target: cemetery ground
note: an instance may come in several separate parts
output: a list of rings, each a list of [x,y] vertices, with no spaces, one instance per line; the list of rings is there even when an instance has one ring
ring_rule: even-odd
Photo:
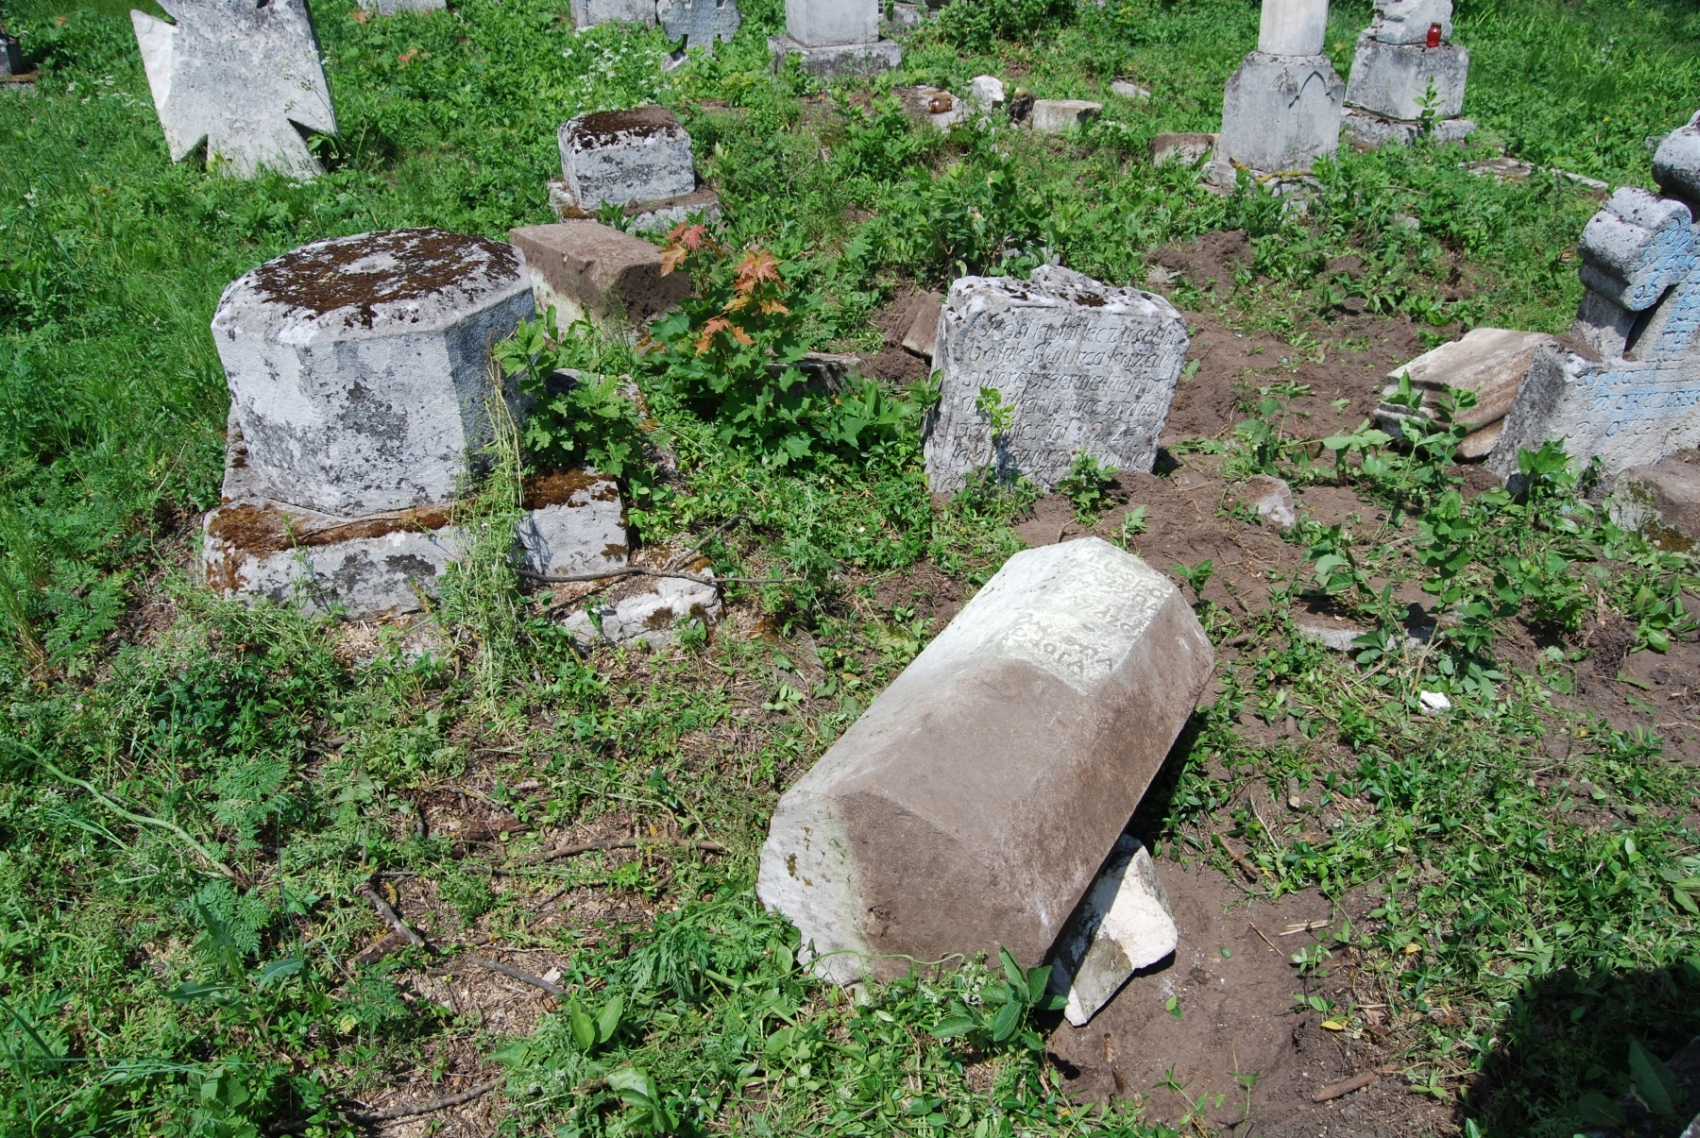
[[[660,33],[605,27],[575,36],[564,3],[475,0],[426,16],[371,17],[344,0],[314,6],[343,133],[312,142],[330,172],[316,182],[234,181],[167,160],[123,4],[21,0],[4,11],[42,77],[0,101],[0,1129],[9,1134],[660,1133],[1237,1134],[1677,1134],[1657,1066],[1700,1032],[1700,682],[1694,558],[1612,525],[1550,453],[1531,457],[1521,495],[1452,460],[1452,431],[1397,448],[1364,426],[1389,369],[1477,324],[1565,332],[1579,299],[1574,246],[1600,195],[1550,168],[1622,185],[1649,185],[1647,140],[1688,121],[1700,82],[1700,18],[1690,3],[1488,0],[1459,11],[1480,146],[1389,149],[1325,164],[1302,215],[1246,186],[1217,197],[1192,168],[1145,161],[1156,132],[1217,129],[1223,80],[1256,39],[1256,7],[1226,0],[1074,7],[1042,0],[961,0],[908,40],[902,78],[957,90],[984,72],[1047,97],[1103,98],[1104,118],[1069,136],[913,124],[880,82],[823,92],[766,66],[783,5],[750,0],[737,41],[666,74]],[[640,563],[710,563],[729,583],[725,618],[662,650],[573,650],[557,619],[587,586],[524,589],[496,540],[476,544],[425,619],[352,625],[214,599],[194,576],[199,514],[217,504],[228,393],[206,325],[223,287],[261,261],[320,237],[417,224],[490,235],[546,220],[557,124],[576,113],[654,101],[679,111],[728,218],[692,260],[700,295],[726,294],[747,249],[771,250],[785,307],[766,339],[861,355],[876,383],[856,401],[762,404],[755,357],[719,360],[741,382],[716,396],[674,360],[595,335],[528,344],[549,362],[635,377],[643,407],[589,395],[498,452],[462,512],[499,533],[522,465],[588,457],[621,476]],[[1136,820],[1174,901],[1182,948],[1079,1031],[1038,1010],[994,1034],[987,997],[1012,998],[1000,964],[935,965],[854,998],[798,970],[796,932],[754,901],[755,860],[775,801],[1015,550],[1090,534],[1117,542],[1181,581],[1220,654],[1216,678]],[[928,494],[917,442],[927,367],[896,345],[903,299],[969,272],[1023,273],[1053,259],[1103,280],[1162,291],[1187,315],[1193,346],[1154,474],[1080,472],[1062,495],[980,481],[952,498]],[[1292,483],[1301,520],[1283,533],[1240,504],[1232,486],[1261,473]],[[1337,4],[1329,44],[1342,73],[1369,4]],[[1505,182],[1461,169],[1496,145],[1538,168]],[[1347,652],[1322,646],[1300,626],[1363,630]],[[1153,91],[1141,104],[1107,94],[1119,76]],[[1423,715],[1422,692],[1445,692],[1450,711]],[[688,342],[710,308],[686,306]]]

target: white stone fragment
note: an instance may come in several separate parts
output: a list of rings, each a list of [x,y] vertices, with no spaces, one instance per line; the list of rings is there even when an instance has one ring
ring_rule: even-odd
[[[912,962],[1007,949],[1026,967],[1045,960],[1105,862],[1208,682],[1215,656],[1191,608],[1165,576],[1101,539],[1091,538],[1017,553],[779,803],[761,857],[757,894],[800,928],[804,960],[820,975],[841,984],[907,974]]]
[[[1423,714],[1433,716],[1443,714],[1452,710],[1452,703],[1448,697],[1442,693],[1422,690],[1419,694],[1419,703]]]
[[[1132,101],[1148,101],[1151,97],[1152,93],[1149,89],[1127,80],[1115,80],[1109,85],[1113,95]]]
[[[660,648],[677,640],[680,627],[694,620],[712,626],[722,613],[722,603],[715,586],[677,578],[658,578],[639,590],[619,599],[595,602],[585,609],[572,613],[563,622],[563,627],[583,650],[602,644],[618,646],[642,643],[652,648]],[[712,577],[712,571],[696,569],[695,574]]]
[[[333,135],[337,126],[314,27],[304,0],[274,0],[259,6],[250,0],[161,0],[161,6],[176,22],[171,24],[139,11],[130,13],[149,84],[172,161],[180,161],[204,141],[209,165],[240,178],[252,178],[264,168],[307,180],[323,172],[296,127]]]
[[[389,16],[404,12],[415,13],[423,13],[446,9],[446,0],[359,0],[361,9],[375,12],[381,16]]]
[[[1289,484],[1283,479],[1267,475],[1257,475],[1238,485],[1235,490],[1239,502],[1269,524],[1280,530],[1288,530],[1297,524],[1298,520],[1294,498]]]
[[[1050,992],[1066,996],[1064,1014],[1073,1026],[1084,1027],[1136,971],[1157,963],[1176,951],[1179,933],[1151,855],[1138,840],[1125,835],[1118,842],[1108,863],[1088,894],[1078,918],[1062,938],[1050,978]]]
[[[1026,477],[1047,491],[1064,479],[1075,456],[1082,451],[1122,470],[1149,472],[1156,461],[1157,445],[1189,347],[1185,319],[1165,298],[1134,289],[1111,287],[1068,269],[1041,265],[1027,282],[1006,278],[963,277],[952,285],[939,325],[933,360],[941,372],[941,397],[924,427],[926,466],[933,490],[948,493],[963,488],[971,472],[990,464],[1002,475]],[[1011,429],[994,442],[988,417],[977,408],[983,389],[994,389],[1015,414]]]
[[[987,112],[1003,107],[1006,100],[1005,86],[1001,79],[988,75],[980,75],[971,80],[968,100],[978,111]]]
[[[1033,130],[1039,133],[1058,134],[1083,126],[1101,115],[1103,108],[1101,103],[1084,100],[1045,100],[1036,100],[1027,121]]]

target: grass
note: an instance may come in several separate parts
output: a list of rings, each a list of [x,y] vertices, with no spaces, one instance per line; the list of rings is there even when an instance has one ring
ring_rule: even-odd
[[[217,502],[227,395],[206,325],[224,285],[259,262],[316,238],[413,224],[490,234],[545,220],[556,124],[575,114],[658,99],[681,110],[728,211],[722,243],[771,248],[808,310],[797,334],[818,349],[874,346],[869,316],[899,288],[1053,259],[1117,283],[1138,282],[1157,247],[1229,227],[1251,232],[1257,259],[1227,296],[1179,289],[1177,303],[1299,343],[1325,341],[1347,298],[1443,338],[1479,323],[1563,331],[1578,299],[1573,245],[1596,202],[1552,177],[1505,185],[1467,175],[1453,150],[1343,155],[1301,219],[1248,188],[1224,199],[1140,157],[1158,131],[1215,129],[1225,77],[1256,38],[1255,7],[1232,0],[1069,7],[1035,0],[961,0],[908,47],[906,79],[959,88],[981,71],[1009,76],[1043,96],[1104,97],[1110,79],[1130,74],[1160,94],[1148,108],[1109,98],[1104,120],[1072,139],[916,130],[877,87],[820,94],[766,69],[765,36],[782,22],[777,0],[744,4],[745,30],[713,60],[663,75],[661,36],[610,27],[575,36],[562,3],[474,0],[433,16],[359,20],[347,0],[315,6],[342,131],[317,143],[331,172],[313,184],[229,181],[168,163],[123,5],[13,1],[5,15],[44,74],[35,96],[0,95],[0,629],[0,1129],[25,1134],[347,1132],[352,1100],[415,1068],[449,1092],[481,1056],[504,1064],[511,1133],[1158,1133],[1137,1109],[1081,1113],[1029,1037],[943,1041],[928,1032],[993,981],[982,968],[918,975],[855,1004],[798,972],[795,932],[753,903],[753,863],[774,801],[934,634],[908,575],[927,568],[972,590],[1015,550],[1020,494],[973,493],[936,508],[925,491],[912,415],[873,445],[829,445],[791,464],[694,414],[667,368],[588,341],[573,363],[637,371],[684,474],[632,504],[644,542],[710,540],[716,567],[801,580],[728,593],[767,635],[695,637],[680,651],[578,657],[491,551],[473,557],[444,602],[442,640],[423,655],[397,637],[356,665],[334,625],[215,601],[188,579],[193,516]],[[1679,604],[1693,564],[1612,529],[1558,482],[1544,500],[1448,499],[1445,465],[1362,449],[1338,469],[1247,431],[1182,458],[1340,485],[1424,524],[1415,543],[1372,532],[1301,532],[1310,563],[1255,620],[1200,601],[1213,637],[1246,642],[1175,757],[1159,827],[1169,856],[1202,857],[1216,834],[1244,847],[1269,891],[1384,886],[1386,904],[1333,948],[1383,988],[1401,1066],[1478,1133],[1569,1135],[1591,1095],[1630,1087],[1629,1040],[1666,1055],[1698,1028],[1691,770],[1661,759],[1659,739],[1562,709],[1587,655],[1578,633],[1598,612],[1626,614],[1641,646],[1691,634]],[[1467,113],[1514,155],[1622,184],[1649,185],[1648,139],[1687,121],[1700,80],[1700,17],[1688,3],[1501,0],[1461,10],[1457,33],[1475,57]],[[424,949],[351,966],[378,926],[358,888],[375,879],[435,902],[442,945],[472,938],[560,953],[573,1001],[524,1032],[503,1032],[429,994]],[[499,874],[490,850],[419,828],[421,809],[471,791],[534,826],[635,825],[651,848]],[[1428,580],[1459,622],[1433,654],[1356,663],[1293,636],[1290,603],[1318,590],[1387,632],[1386,580]],[[1324,836],[1263,825],[1246,793],[1292,778],[1349,807],[1353,820]],[[565,930],[535,921],[539,899],[561,890],[612,900],[621,916]],[[1330,48],[1343,72],[1368,4],[1335,5]],[[1415,713],[1419,682],[1446,688],[1469,715],[1440,721]],[[1583,780],[1605,805],[1596,825],[1566,823]],[[1256,728],[1292,717],[1301,739],[1270,744]],[[1513,667],[1508,643],[1540,637],[1535,663]],[[687,838],[724,844],[723,858],[667,845]],[[1354,281],[1326,268],[1348,254],[1367,264]]]

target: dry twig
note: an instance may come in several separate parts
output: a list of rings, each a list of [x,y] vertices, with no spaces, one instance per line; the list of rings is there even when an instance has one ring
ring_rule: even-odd
[[[347,1117],[358,1123],[366,1124],[414,1117],[466,1104],[490,1092],[502,1084],[506,1078],[505,1074],[461,1093],[424,1103],[395,1107],[368,1113],[350,1113]]]
[[[527,866],[536,865],[589,852],[623,849],[655,848],[659,847],[693,849],[703,852],[722,854],[726,852],[726,848],[715,842],[665,842],[641,842],[635,839],[610,839],[600,841],[563,846],[536,854],[514,859],[507,864],[514,866]]]
[[[541,989],[558,998],[566,994],[565,989],[546,979],[502,963],[475,956],[466,956],[467,961],[485,969]]]
[[[1312,1098],[1314,1102],[1321,1103],[1340,1098],[1378,1082],[1380,1077],[1376,1072],[1370,1071],[1353,1078],[1319,1089]]]
[[[399,935],[416,947],[429,947],[424,939],[405,922],[377,892],[368,885],[360,888],[359,893],[370,901],[387,924]]]

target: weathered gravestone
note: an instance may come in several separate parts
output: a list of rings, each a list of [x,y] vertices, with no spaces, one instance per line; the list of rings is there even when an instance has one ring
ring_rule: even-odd
[[[571,0],[570,9],[575,26],[582,29],[608,23],[628,23],[641,24],[652,27],[656,25],[658,13],[656,0]]]
[[[490,345],[535,312],[529,280],[513,247],[476,237],[415,228],[316,242],[261,266],[227,288],[211,325],[233,398],[223,505],[206,517],[203,562],[210,584],[249,599],[302,600],[315,609],[340,607],[355,617],[415,609],[466,540],[450,518],[456,491],[495,430],[491,418]],[[626,541],[619,493],[613,481],[589,472],[571,472],[533,480],[526,488],[527,513],[515,543],[537,571],[569,574],[624,564]]]
[[[912,963],[1008,948],[1025,967],[1047,959],[1111,853],[1212,673],[1214,653],[1197,619],[1172,583],[1135,557],[1093,537],[1016,554],[779,803],[761,856],[758,890],[762,902],[795,922],[815,972],[840,984],[905,974]]]
[[[1556,345],[1536,352],[1489,460],[1489,469],[1505,480],[1517,475],[1519,451],[1537,449],[1548,441],[1562,441],[1577,470],[1597,458],[1607,476],[1631,467],[1651,465],[1679,450],[1700,445],[1700,239],[1690,206],[1700,185],[1700,130],[1693,122],[1667,138],[1655,158],[1654,173],[1666,197],[1631,187],[1617,191],[1585,228],[1580,245],[1585,293],[1573,334],[1592,350],[1588,354]]]
[[[870,75],[897,69],[901,65],[902,50],[896,42],[880,37],[880,0],[786,0],[787,35],[770,38],[769,44],[775,68],[781,68],[788,57],[799,56],[803,70],[824,80],[845,75]]]
[[[1377,0],[1375,21],[1360,35],[1346,93],[1345,133],[1355,144],[1371,148],[1391,142],[1410,144],[1428,130],[1437,141],[1460,141],[1474,131],[1474,124],[1461,118],[1469,65],[1469,50],[1451,42],[1453,0]]]
[[[551,195],[562,220],[595,218],[603,205],[621,205],[633,231],[648,232],[668,229],[698,214],[715,221],[721,216],[718,198],[710,188],[698,188],[690,137],[671,110],[654,105],[627,110],[603,112],[569,120],[560,127],[558,137],[564,180],[551,184]]]
[[[694,47],[701,47],[711,56],[716,39],[730,43],[743,22],[735,0],[659,0],[658,18],[667,36],[681,46],[671,62],[682,62],[687,51]]]
[[[176,22],[171,24],[136,10],[131,15],[148,80],[172,161],[180,161],[204,141],[209,165],[246,179],[267,168],[298,178],[311,178],[322,172],[298,129],[334,134],[337,126],[315,31],[304,0],[273,0],[259,7],[251,0],[162,0],[161,6]]]
[[[1069,269],[1042,265],[1027,282],[1004,278],[964,277],[953,284],[942,313],[934,349],[935,366],[941,371],[941,397],[925,425],[925,459],[932,489],[945,492],[962,489],[973,471],[991,466],[999,475],[1027,477],[1047,492],[1065,478],[1076,455],[1084,450],[1105,464],[1131,471],[1150,472],[1189,345],[1184,317],[1164,298],[1134,289],[1110,287]],[[1000,431],[985,408],[984,388],[996,391],[998,400],[1013,413],[1013,422]]]
[[[1338,148],[1346,86],[1323,53],[1326,35],[1328,0],[1263,0],[1258,49],[1247,56],[1228,82],[1217,152],[1222,159],[1263,173],[1308,172],[1317,158],[1333,155]]]

